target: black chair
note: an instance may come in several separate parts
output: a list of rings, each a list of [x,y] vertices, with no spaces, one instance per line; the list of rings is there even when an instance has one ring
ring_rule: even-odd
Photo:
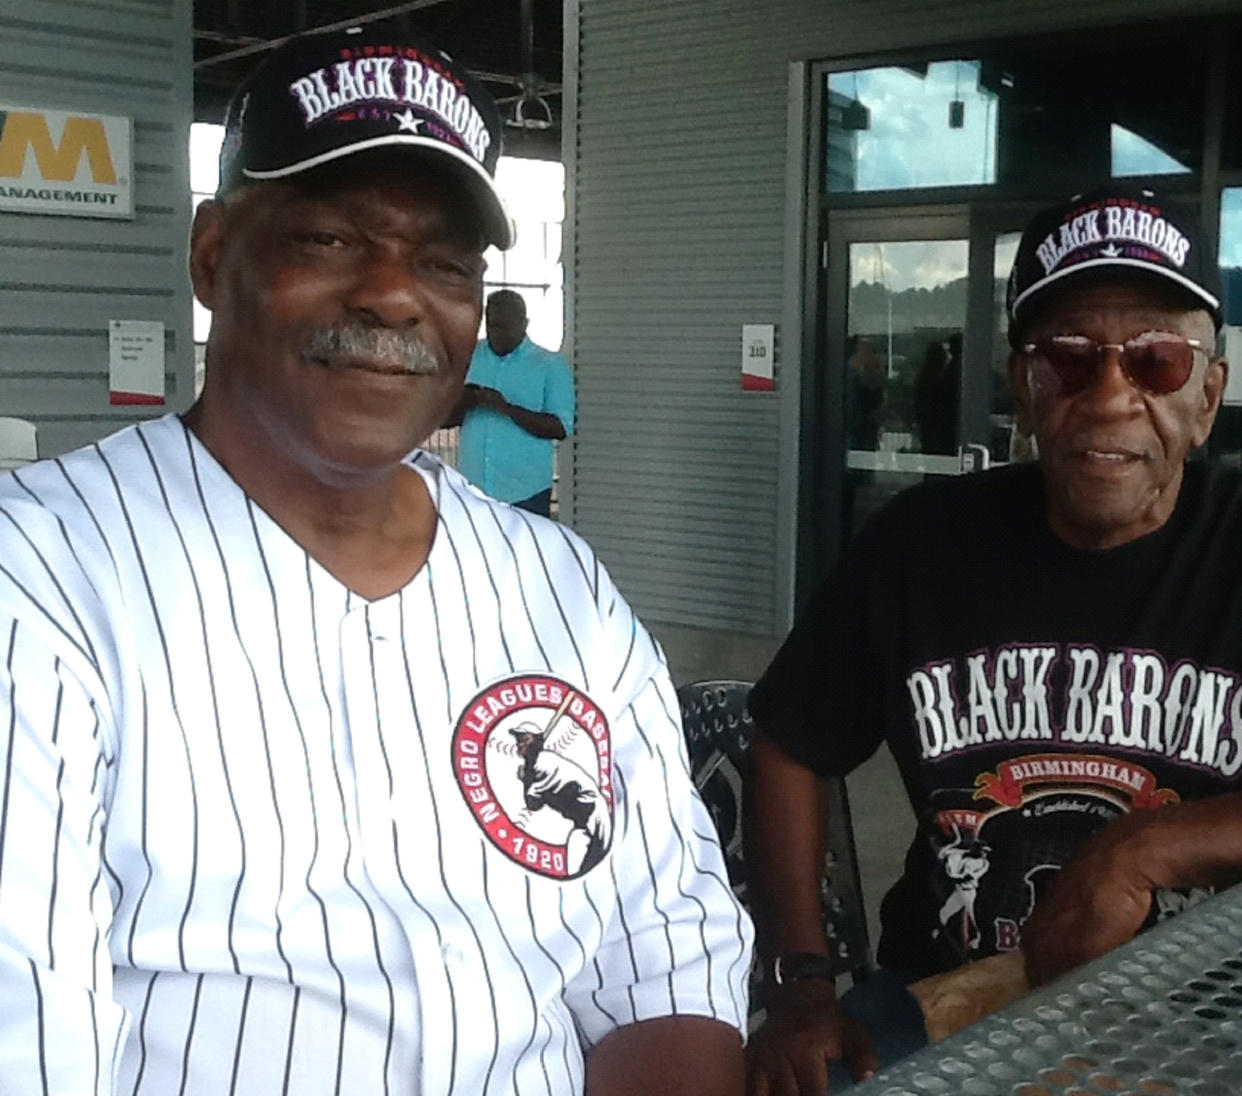
[[[685,684],[677,690],[692,777],[715,824],[724,855],[730,883],[742,904],[749,907],[742,841],[742,790],[748,767],[748,751],[753,724],[745,705],[752,683],[734,680],[710,680]],[[826,781],[830,819],[822,892],[825,922],[837,974],[849,974],[855,982],[870,970],[871,955],[845,782],[841,777]],[[752,975],[752,1000],[762,1003],[761,972],[757,969]]]

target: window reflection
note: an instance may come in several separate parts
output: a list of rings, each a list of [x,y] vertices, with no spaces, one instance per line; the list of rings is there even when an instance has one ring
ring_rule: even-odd
[[[1112,170],[1113,177],[1121,177],[1163,174],[1182,174],[1191,172],[1190,168],[1156,145],[1121,125],[1113,124],[1111,128]]]
[[[856,242],[850,244],[846,355],[851,449],[902,453],[957,454],[958,390],[961,361],[961,332],[965,322],[968,248],[966,240]]]
[[[828,74],[829,141],[827,170],[830,191],[865,191],[917,187],[989,183],[995,182],[995,94],[978,88],[980,62],[957,59],[911,67],[880,68]]]
[[[1072,192],[1087,181],[1116,176],[1183,174],[1197,170],[1202,157],[1206,59],[1204,38],[1195,34],[1129,30],[1109,37],[1093,36],[1089,42],[1054,39],[998,48],[995,54],[973,59],[922,61],[827,74],[826,184],[830,193],[968,185],[1044,186]]]
[[[956,474],[960,467],[958,456],[962,337],[965,319],[968,245],[966,240],[855,241],[849,245],[849,290],[845,346],[847,453],[845,528],[852,529],[893,494],[928,475]]]
[[[1222,405],[1210,442],[1211,454],[1226,463],[1242,467],[1242,187],[1224,188],[1221,195],[1220,241],[1219,254],[1224,319],[1223,336],[1225,357],[1232,364]]]

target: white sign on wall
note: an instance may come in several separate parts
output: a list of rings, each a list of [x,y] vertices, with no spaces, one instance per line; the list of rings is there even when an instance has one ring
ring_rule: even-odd
[[[774,347],[775,329],[773,324],[743,324],[742,329],[742,388],[749,391],[774,391]]]
[[[0,210],[23,213],[112,218],[133,218],[132,167],[132,123],[127,117],[0,104]]]
[[[109,373],[110,403],[114,405],[159,405],[165,403],[165,328],[161,321],[110,320],[109,325]]]

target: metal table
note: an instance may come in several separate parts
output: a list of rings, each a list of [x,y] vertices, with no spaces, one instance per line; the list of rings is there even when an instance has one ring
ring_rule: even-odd
[[[966,1029],[899,1062],[850,1090],[852,1096],[1199,1096],[1240,1096],[1242,1092],[1242,885],[1218,895],[1153,928],[1118,949],[1049,984]]]

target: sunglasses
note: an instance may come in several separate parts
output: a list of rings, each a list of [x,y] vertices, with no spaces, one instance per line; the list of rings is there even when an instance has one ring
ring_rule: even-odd
[[[1191,376],[1195,352],[1208,353],[1201,341],[1162,331],[1146,331],[1120,344],[1101,343],[1081,335],[1058,335],[1024,345],[1022,349],[1031,367],[1053,382],[1059,395],[1071,396],[1086,390],[1095,382],[1106,351],[1118,351],[1122,372],[1135,387],[1151,395],[1164,395],[1180,390]]]

